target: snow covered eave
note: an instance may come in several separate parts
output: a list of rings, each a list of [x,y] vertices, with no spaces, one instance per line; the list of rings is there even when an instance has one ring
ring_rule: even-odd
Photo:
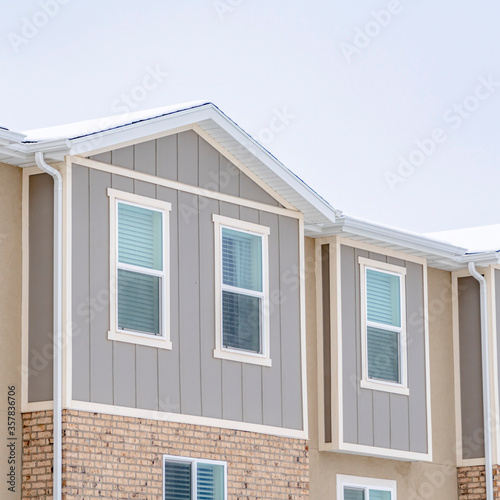
[[[467,267],[468,260],[465,260],[467,249],[436,240],[419,234],[372,222],[346,215],[342,215],[333,223],[323,227],[321,233],[308,235],[313,237],[338,235],[358,241],[401,252],[426,259],[430,267],[451,271]]]
[[[16,166],[23,168],[35,166],[35,152],[43,152],[46,161],[53,162],[60,162],[64,161],[66,155],[70,154],[71,145],[71,141],[65,139],[33,143],[13,142],[7,145],[0,145],[0,162]]]

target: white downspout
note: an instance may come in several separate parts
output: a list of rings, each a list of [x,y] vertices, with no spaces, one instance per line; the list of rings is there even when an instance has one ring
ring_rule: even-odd
[[[63,283],[62,262],[62,179],[60,172],[46,163],[42,152],[35,152],[35,158],[36,164],[40,169],[53,177],[54,183],[54,262],[53,291],[54,295],[53,304],[54,351],[53,366],[53,500],[61,500],[62,494],[62,287]]]
[[[480,283],[480,304],[481,326],[482,375],[483,393],[484,442],[485,458],[486,500],[493,500],[493,478],[492,455],[491,422],[490,397],[489,362],[488,314],[487,307],[487,289],[486,280],[481,274],[477,272],[474,262],[469,262],[468,267],[470,274]]]

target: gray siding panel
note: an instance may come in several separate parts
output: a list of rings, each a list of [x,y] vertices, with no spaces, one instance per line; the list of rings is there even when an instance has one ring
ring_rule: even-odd
[[[135,387],[137,374],[136,373],[136,346],[131,344],[119,342],[113,342],[113,389],[114,399],[113,401],[115,405],[129,407],[136,407],[136,392]]]
[[[179,205],[181,209],[179,220],[179,248],[183,250],[179,252],[179,317],[180,333],[179,337],[180,363],[181,411],[192,415],[201,415],[201,387],[199,331],[200,321],[199,252],[198,213],[192,213],[189,218],[183,218],[182,213],[182,205],[197,207],[197,197],[187,193],[179,192]]]
[[[242,198],[251,199],[263,203],[276,206],[278,205],[278,202],[246,175],[240,175],[240,195]]]
[[[157,176],[177,181],[178,180],[177,157],[177,135],[171,135],[157,140],[157,145],[156,149],[157,153]]]
[[[187,131],[179,134],[178,137],[178,180],[180,182],[192,185],[198,185],[198,140],[199,136],[193,131]]]
[[[282,393],[283,423],[284,427],[298,429],[302,428],[302,413],[296,409],[301,408],[301,375],[300,340],[297,326],[300,325],[300,307],[298,290],[296,281],[283,280],[282,286],[281,319],[281,332],[287,332],[287,341],[281,344],[282,361],[286,359],[286,363],[282,363]],[[289,272],[293,273],[293,269],[298,269],[299,262],[298,241],[299,233],[297,220],[279,216],[280,270],[282,276]],[[293,339],[290,332],[295,332]]]
[[[373,444],[375,447],[390,448],[391,446],[391,428],[390,401],[389,403],[390,394],[379,391],[373,391],[373,428],[374,440]]]
[[[425,338],[422,303],[424,293],[421,266],[411,262],[406,263],[407,274],[406,279],[409,284],[406,295],[408,316],[410,324],[408,328],[407,338],[408,348],[408,381],[410,393],[408,404],[410,450],[423,453],[427,452],[427,422],[426,418],[427,412],[426,387]]]
[[[155,349],[106,340],[109,326],[109,306],[100,307],[93,315],[88,332],[82,334],[78,352],[74,351],[74,386],[82,399],[101,403],[240,421],[300,429],[302,425],[299,294],[298,283],[298,220],[209,199],[144,182],[75,166],[73,207],[74,233],[73,245],[80,253],[74,254],[83,265],[74,260],[73,296],[87,304],[103,290],[107,293],[109,285],[109,201],[106,191],[108,187],[170,202],[170,332],[172,350]],[[271,355],[273,367],[263,367],[213,358],[215,323],[214,227],[212,217],[213,213],[270,226]],[[109,157],[114,164],[208,188],[240,194],[240,172],[211,146],[194,133],[188,132],[113,151]],[[267,198],[253,182],[242,184],[246,197],[258,198],[262,201]],[[84,327],[89,314],[80,321]]]
[[[342,278],[341,295],[342,329],[342,360],[343,411],[344,441],[351,443],[357,443],[358,437],[358,415],[357,392],[359,377],[356,370],[359,363],[357,362],[356,329],[356,299],[355,252],[353,248],[349,247],[342,247],[341,256],[341,274]]]
[[[483,397],[482,382],[480,303],[479,283],[472,277],[458,278],[459,338],[460,364],[461,413],[462,423],[462,453],[464,459],[484,457],[483,422],[483,410],[482,401]]]
[[[141,143],[134,146],[134,169],[140,172],[146,173],[152,175],[156,175],[156,141],[146,141],[148,142]]]
[[[134,146],[128,146],[128,147],[117,149],[112,151],[111,161],[113,165],[119,166],[124,168],[133,169],[134,167]]]
[[[273,293],[279,290],[280,276],[279,235],[279,219],[277,215],[263,212],[260,212],[260,224],[270,228],[269,243],[269,280],[271,293],[270,316],[271,343],[272,369],[263,369],[262,373],[263,409],[263,422],[265,425],[278,426],[282,426],[282,404],[281,397],[276,396],[282,393],[281,386],[281,342],[282,334],[280,326],[281,308],[281,298],[279,293]]]
[[[158,410],[158,362],[157,364],[158,349],[144,346],[136,346],[136,397],[137,407],[143,409]]]
[[[201,391],[203,415],[222,419],[222,386],[221,382],[222,372],[222,360],[213,358],[213,352],[215,345],[214,327],[215,323],[215,305],[214,294],[215,286],[214,263],[215,256],[214,247],[214,228],[212,220],[212,213],[218,213],[219,208],[217,200],[204,200],[206,204],[199,214],[200,222],[200,316],[200,345],[201,367]]]
[[[343,361],[343,406],[344,442],[415,452],[427,453],[426,367],[425,350],[425,337],[423,317],[423,268],[419,264],[387,257],[382,254],[341,246],[341,290]],[[360,256],[407,268],[406,291],[408,353],[408,363],[407,370],[410,396],[407,396],[360,388],[361,372],[361,334],[360,276],[358,260]]]
[[[90,294],[89,289],[89,279],[90,273],[89,250],[90,246],[89,237],[89,169],[82,167],[75,166],[72,173],[73,182],[72,197],[74,205],[78,207],[78,210],[73,210],[72,217],[73,232],[72,237],[73,242],[72,247],[73,262],[72,267],[73,279],[77,278],[79,286],[73,288],[72,295],[73,304],[72,313],[72,320],[76,328],[72,338],[72,347],[73,351],[72,362],[74,372],[78,373],[78,377],[73,377],[72,383],[73,399],[83,401],[90,401],[90,354],[89,350],[90,340],[90,315],[92,310],[89,303]],[[107,307],[107,297],[101,301],[100,307]]]
[[[53,182],[51,177],[47,174],[30,175],[29,182],[29,293],[28,343],[29,348],[28,361],[29,370],[28,401],[33,402],[52,400],[52,380],[53,302]]]
[[[90,240],[89,259],[90,265],[89,284],[90,301],[109,291],[109,203],[106,190],[111,184],[111,175],[103,172],[91,170],[89,174],[90,186],[89,192],[90,198]],[[113,356],[112,343],[107,340],[107,332],[109,328],[109,307],[102,307],[93,311],[93,317],[90,323],[90,389],[91,401],[100,403],[113,404]]]

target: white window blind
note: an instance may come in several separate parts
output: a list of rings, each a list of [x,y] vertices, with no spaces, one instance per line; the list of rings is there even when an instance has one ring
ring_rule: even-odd
[[[161,335],[161,303],[163,282],[165,278],[163,255],[163,212],[124,202],[118,200],[117,209],[118,218],[117,273],[117,318],[119,330]]]
[[[164,500],[192,500],[192,488],[191,463],[187,462],[178,462],[166,460],[164,464]]]
[[[262,351],[261,342],[263,297],[262,236],[248,232],[222,227],[221,233],[222,241],[222,339],[223,347],[260,353]]]

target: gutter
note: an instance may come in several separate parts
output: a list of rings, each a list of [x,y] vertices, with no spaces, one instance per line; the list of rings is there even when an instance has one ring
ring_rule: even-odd
[[[36,165],[43,171],[51,175],[54,181],[54,265],[53,288],[54,297],[53,311],[54,347],[53,370],[53,500],[61,500],[62,496],[62,287],[63,283],[62,262],[62,177],[59,171],[47,164],[44,159],[43,152],[37,151],[35,155]]]
[[[480,301],[481,323],[481,340],[482,362],[483,405],[484,431],[485,467],[486,495],[486,500],[493,500],[493,478],[492,455],[491,421],[490,400],[489,361],[488,317],[487,310],[487,287],[485,278],[479,273],[478,273],[474,262],[469,262],[468,267],[470,274],[480,283]]]

